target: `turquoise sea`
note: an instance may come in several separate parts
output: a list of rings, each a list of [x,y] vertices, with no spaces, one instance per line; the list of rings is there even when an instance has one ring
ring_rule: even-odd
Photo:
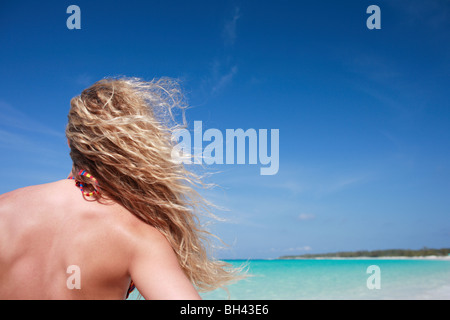
[[[206,300],[222,299],[241,300],[249,299],[264,300],[323,299],[409,299],[441,299],[450,300],[450,260],[426,259],[307,259],[303,260],[252,260],[248,261],[236,260],[227,261],[235,265],[248,264],[249,277],[229,286],[229,295],[222,289],[202,294],[202,298]],[[378,266],[376,271],[368,270],[368,266]],[[374,286],[376,280],[380,288],[368,288]]]

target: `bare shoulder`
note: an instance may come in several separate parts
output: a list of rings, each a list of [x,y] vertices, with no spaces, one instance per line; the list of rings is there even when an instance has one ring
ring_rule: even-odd
[[[142,240],[161,242],[166,240],[165,238],[160,231],[156,228],[141,220],[137,218],[136,219],[136,220],[129,224],[132,226],[136,236]]]
[[[9,205],[13,203],[13,201],[23,196],[29,191],[35,190],[35,186],[29,186],[27,187],[20,188],[1,194],[0,195],[0,210],[2,209],[6,209]]]
[[[133,216],[128,220],[126,225],[129,232],[129,235],[134,245],[133,246],[137,254],[144,252],[147,254],[154,254],[164,252],[170,253],[174,251],[173,250],[169,242],[165,236],[156,228]]]
[[[61,191],[62,181],[57,181],[57,182],[35,185],[27,186],[16,189],[5,193],[0,195],[0,207],[6,208],[8,206],[25,204],[31,201],[39,199],[39,201],[43,201],[42,195],[47,195],[46,199],[47,198],[55,195],[57,190]]]
[[[0,195],[0,228],[14,228],[11,224],[14,220],[14,222],[18,220],[17,213],[19,212],[22,217],[30,211],[25,209],[28,206],[35,206],[37,209],[40,206],[36,206],[35,199],[40,197],[35,195],[36,191],[40,188],[37,186],[29,186],[27,187],[19,188]],[[2,234],[3,233],[10,230],[0,230]]]
[[[155,228],[149,225],[143,223],[136,229],[136,239],[139,239],[134,248],[133,258],[130,261],[130,274],[140,293],[147,299],[165,299],[200,299],[199,295],[188,277],[185,273],[180,264],[176,253],[164,235]]]

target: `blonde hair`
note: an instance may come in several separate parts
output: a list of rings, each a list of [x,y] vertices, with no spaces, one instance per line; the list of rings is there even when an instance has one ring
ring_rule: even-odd
[[[72,99],[66,131],[70,146],[74,177],[85,184],[85,189],[93,188],[90,180],[78,175],[78,170],[86,170],[96,178],[101,192],[96,196],[98,201],[103,198],[112,200],[122,205],[138,218],[156,228],[166,237],[177,255],[179,263],[193,284],[201,291],[208,291],[222,286],[237,278],[238,270],[227,263],[210,257],[208,250],[211,234],[202,227],[199,220],[199,214],[209,213],[209,204],[195,189],[203,184],[199,176],[186,169],[183,164],[172,160],[172,149],[174,145],[171,133],[179,127],[174,120],[173,110],[177,108],[183,111],[186,106],[178,82],[165,78],[145,82],[135,78],[107,78],[97,82]]]

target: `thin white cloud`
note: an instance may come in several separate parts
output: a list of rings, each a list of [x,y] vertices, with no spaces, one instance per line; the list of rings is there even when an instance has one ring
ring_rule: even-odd
[[[343,191],[350,190],[355,187],[364,185],[372,180],[376,174],[370,167],[350,170],[344,167],[340,169],[325,167],[309,166],[302,166],[298,163],[294,165],[285,162],[283,172],[267,179],[249,170],[239,170],[239,168],[233,168],[234,174],[221,174],[216,177],[218,183],[222,186],[229,188],[233,188],[234,186],[245,187],[256,192],[272,190],[273,194],[281,192],[290,196],[297,197],[299,196],[319,198]]]
[[[300,252],[311,251],[312,249],[312,247],[305,245],[306,246],[292,247],[281,249],[275,248],[273,247],[268,250],[270,252],[290,252]]]
[[[310,246],[306,245],[305,246],[297,247],[293,247],[285,249],[285,251],[290,252],[308,251],[310,251],[313,249]]]
[[[0,150],[4,151],[6,149],[17,151],[25,152],[29,154],[37,155],[42,158],[46,157],[50,158],[53,157],[57,157],[61,155],[60,150],[52,147],[47,143],[43,143],[36,139],[36,141],[29,135],[19,134],[3,130],[0,129]]]
[[[300,215],[299,213],[298,220],[302,221],[306,221],[315,219],[316,216],[313,214],[305,213],[301,213]]]
[[[364,173],[360,174],[353,174],[345,175],[338,177],[325,177],[316,185],[312,186],[311,191],[318,197],[322,197],[340,192],[368,182],[371,176],[369,173]]]
[[[403,74],[396,64],[392,59],[378,55],[374,53],[365,53],[355,56],[357,57],[349,57],[345,63],[345,65],[350,72],[363,76],[367,79],[374,82],[383,84],[397,81],[404,76]]]
[[[226,20],[223,26],[222,31],[223,44],[224,46],[222,54],[216,56],[213,60],[209,69],[209,75],[203,79],[202,85],[206,90],[208,96],[213,96],[224,90],[233,80],[238,72],[238,66],[233,62],[233,58],[230,49],[234,44],[237,38],[237,23],[241,16],[241,12],[239,7],[235,7],[232,16]]]
[[[240,17],[241,17],[240,8],[236,6],[233,15],[230,19],[226,21],[224,25],[223,32],[224,44],[228,46],[234,45],[237,36],[236,34],[237,22]]]
[[[429,26],[437,30],[444,31],[449,19],[450,11],[447,0],[430,0],[426,1],[418,0],[411,0],[406,2],[390,1],[386,4],[401,12],[403,18],[401,22],[408,27],[412,26],[417,27]]]
[[[93,77],[85,73],[83,74],[81,74],[75,77],[75,83],[84,87],[87,87],[93,84],[94,83],[93,78]]]
[[[233,66],[228,72],[219,76],[216,80],[211,90],[211,92],[213,95],[219,92],[225,88],[231,82],[233,78],[236,74],[238,70],[237,66]]]
[[[23,112],[15,108],[9,104],[3,101],[0,101],[0,128],[12,128],[35,133],[49,135],[57,137],[64,137],[64,133],[53,129],[33,119],[29,116]]]

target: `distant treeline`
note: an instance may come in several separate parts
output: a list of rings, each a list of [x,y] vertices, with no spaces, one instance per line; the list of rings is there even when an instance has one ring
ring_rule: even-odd
[[[439,256],[446,256],[450,254],[450,248],[434,249],[425,247],[419,250],[401,249],[375,250],[373,251],[364,250],[358,251],[350,251],[330,253],[320,254],[307,254],[297,255],[281,256],[280,259],[316,258],[323,257],[339,257],[343,258],[364,257],[392,257],[394,256],[409,257],[432,256],[430,255]]]

